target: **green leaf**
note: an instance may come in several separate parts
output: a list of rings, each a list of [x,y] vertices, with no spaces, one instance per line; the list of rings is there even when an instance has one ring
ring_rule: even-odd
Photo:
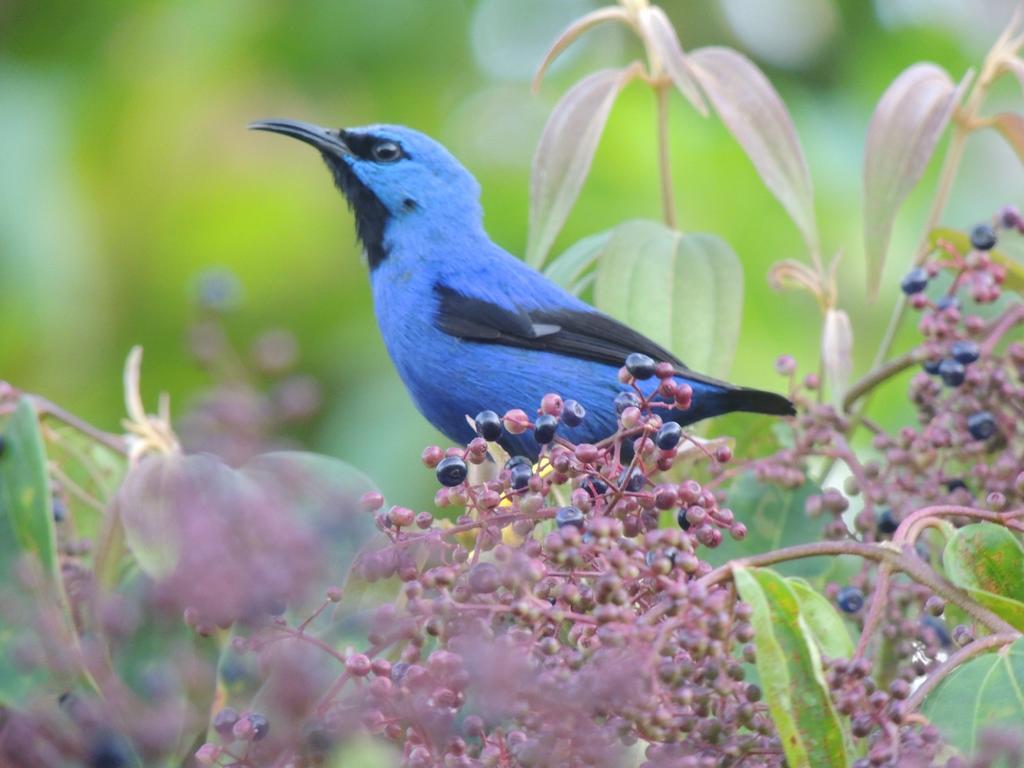
[[[1004,527],[989,522],[983,522],[959,528],[949,541],[943,553],[943,564],[948,578],[957,585],[965,589],[977,600],[1018,629],[1024,631],[1024,549],[1016,536]]]
[[[28,398],[22,398],[4,431],[6,447],[0,459],[0,539],[0,564],[6,576],[11,566],[26,552],[38,558],[48,578],[59,581],[59,568],[50,487],[46,465],[47,459],[39,429],[36,410]]]
[[[1006,276],[1002,286],[1004,289],[1011,290],[1019,294],[1024,294],[1024,263],[1009,256],[1001,250],[997,249],[993,249],[989,253],[990,258],[995,262],[1003,266],[1006,270]]]
[[[821,522],[806,515],[805,508],[808,497],[822,492],[818,485],[809,481],[797,488],[792,489],[760,482],[752,473],[745,473],[734,481],[726,492],[726,503],[737,519],[745,524],[748,530],[746,537],[739,542],[726,535],[720,546],[706,553],[707,560],[715,565],[785,547],[816,541],[820,538]],[[836,559],[820,557],[800,559],[781,564],[778,570],[789,576],[812,578],[821,575]]]
[[[946,741],[966,754],[973,753],[978,745],[978,737],[986,730],[999,728],[1017,730],[1024,721],[1024,639],[1019,639],[1011,645],[989,654],[969,660],[959,666],[927,696],[920,711],[932,723],[938,727]]]
[[[827,598],[815,590],[804,580],[797,578],[789,578],[787,583],[799,601],[801,615],[822,653],[829,658],[851,658],[854,652],[854,644],[849,631],[848,626]]]
[[[653,339],[678,356],[689,366],[713,376],[724,377],[729,373],[739,333],[743,292],[743,271],[737,256],[722,239],[708,234],[682,234],[651,221],[631,221],[615,227],[597,259],[594,300],[597,307]]]
[[[826,765],[838,768],[849,765],[843,731],[829,694],[816,644],[806,622],[801,615],[801,605],[786,579],[771,570],[737,567],[734,571],[735,584],[742,600],[751,605],[757,668],[769,712],[777,729],[788,764],[793,768],[806,768]]]
[[[28,397],[21,400],[3,429],[5,447],[0,459],[0,583],[5,610],[0,629],[0,703],[19,704],[31,696],[53,691],[54,686],[71,684],[73,675],[63,675],[49,687],[43,685],[52,676],[42,669],[25,669],[14,658],[16,648],[33,647],[45,654],[56,648],[65,650],[78,642],[60,572],[46,454],[39,427],[38,414]],[[45,626],[45,636],[38,633]]]
[[[581,283],[585,272],[596,260],[606,245],[611,235],[611,231],[606,231],[589,236],[578,241],[548,264],[544,271],[546,276],[564,288],[578,294],[573,288]]]
[[[356,735],[345,740],[337,749],[332,752],[328,768],[352,768],[356,766],[376,766],[380,768],[397,768],[402,764],[401,755],[395,747],[381,740],[376,740],[363,736]]]

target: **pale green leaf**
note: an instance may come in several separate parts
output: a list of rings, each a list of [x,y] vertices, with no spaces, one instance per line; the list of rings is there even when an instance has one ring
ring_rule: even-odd
[[[791,578],[786,581],[800,602],[800,613],[822,653],[829,658],[851,658],[854,652],[854,646],[847,624],[836,610],[831,601],[814,589],[804,580],[797,578]]]
[[[629,16],[623,8],[616,6],[610,6],[594,10],[573,21],[559,34],[546,53],[533,78],[532,87],[534,91],[539,90],[543,77],[551,65],[571,44],[582,36],[586,31],[609,21],[617,21],[624,24],[629,24]]]
[[[756,666],[769,712],[776,727],[788,765],[792,768],[817,768],[824,765],[841,768],[849,763],[841,723],[830,697],[816,644],[806,622],[801,616],[799,600],[784,578],[771,570],[737,567],[734,571],[735,584],[742,600],[751,606],[753,612],[751,620],[755,635]]]
[[[24,396],[3,428],[4,447],[0,457],[0,595],[5,611],[0,627],[0,704],[23,704],[26,698],[48,692],[44,682],[53,676],[42,670],[22,668],[12,656],[17,645],[45,648],[63,644],[73,648],[78,642],[60,570],[46,453],[39,427],[39,416],[31,400]],[[44,626],[48,636],[45,643],[35,634]],[[71,685],[71,676],[59,683]]]
[[[610,111],[619,93],[641,71],[638,63],[622,68],[600,70],[584,78],[570,89],[556,105],[543,131],[534,157],[531,175],[529,229],[526,261],[535,267],[541,266],[571,210],[587,175]]]
[[[691,368],[713,376],[728,376],[739,335],[743,293],[743,272],[737,256],[722,239],[708,234],[680,234],[656,222],[630,221],[615,228],[597,259],[594,298],[597,307],[649,337],[674,353]]]
[[[978,746],[980,735],[987,730],[999,728],[1018,732],[1024,720],[1024,639],[1019,639],[1011,645],[989,654],[969,660],[959,666],[928,695],[922,706],[921,713],[938,728],[946,741],[966,754],[972,754]]]

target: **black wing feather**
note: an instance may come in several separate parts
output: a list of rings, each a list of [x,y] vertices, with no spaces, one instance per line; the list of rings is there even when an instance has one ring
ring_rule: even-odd
[[[637,351],[646,354],[655,360],[670,362],[689,377],[705,379],[691,371],[669,351],[620,322],[599,312],[563,309],[526,311],[519,309],[509,309],[479,298],[468,297],[443,284],[437,284],[434,288],[440,299],[435,323],[440,330],[463,339],[558,353],[621,367],[627,355]],[[712,379],[706,379],[712,383],[729,386]]]
[[[539,338],[540,334],[535,330],[533,321],[527,312],[509,310],[485,300],[464,296],[445,286],[439,284],[434,288],[441,298],[436,320],[437,327],[450,335],[465,339],[499,342],[506,338],[527,340]]]
[[[795,411],[789,400],[773,393],[738,387],[691,370],[674,355],[656,343],[616,320],[596,311],[560,309],[550,310],[535,310],[509,309],[485,300],[466,296],[439,282],[435,287],[439,300],[435,322],[439,329],[450,335],[467,340],[556,353],[621,367],[629,353],[640,352],[659,362],[670,362],[684,378],[721,388],[730,405],[730,410],[742,410],[791,416]]]

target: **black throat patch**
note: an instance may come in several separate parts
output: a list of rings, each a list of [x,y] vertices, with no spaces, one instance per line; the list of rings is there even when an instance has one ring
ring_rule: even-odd
[[[371,272],[388,257],[388,250],[384,242],[384,231],[390,216],[389,211],[374,193],[362,183],[343,159],[337,159],[325,155],[324,159],[334,178],[336,184],[346,199],[355,219],[357,236],[366,253],[369,267]]]

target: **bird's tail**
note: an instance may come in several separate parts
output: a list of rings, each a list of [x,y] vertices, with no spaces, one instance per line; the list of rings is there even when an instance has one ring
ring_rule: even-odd
[[[792,402],[784,396],[770,392],[756,389],[740,387],[726,390],[721,396],[728,411],[741,411],[755,413],[785,416],[795,415],[796,411]]]

